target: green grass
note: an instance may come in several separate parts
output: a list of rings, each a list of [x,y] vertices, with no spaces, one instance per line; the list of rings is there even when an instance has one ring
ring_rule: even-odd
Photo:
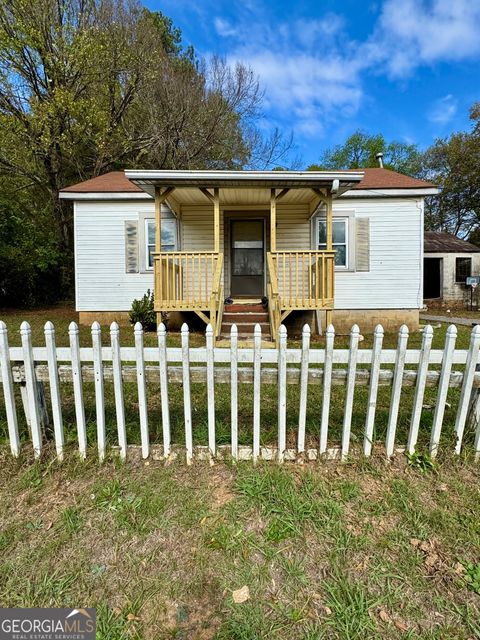
[[[183,466],[152,461],[122,464],[112,457],[101,465],[69,453],[63,465],[48,459],[33,463],[3,455],[0,467],[0,603],[11,607],[90,606],[97,608],[98,638],[111,640],[193,638],[218,640],[363,639],[470,639],[479,636],[480,471],[476,465],[457,459],[439,460],[433,474],[408,464],[406,457],[387,465],[380,458],[354,464],[260,465],[254,469],[251,463]],[[247,585],[251,597],[243,604],[235,604],[233,592]]]

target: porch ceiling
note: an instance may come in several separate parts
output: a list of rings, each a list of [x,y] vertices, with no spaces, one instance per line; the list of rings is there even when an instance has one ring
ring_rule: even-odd
[[[330,191],[334,188],[336,195],[343,193],[362,180],[364,172],[332,172],[322,171],[316,172],[284,171],[150,171],[129,170],[125,171],[126,177],[154,197],[155,187],[175,187],[174,198],[181,205],[209,204],[211,200],[199,189],[219,187],[219,197],[221,205],[268,205],[270,201],[270,189],[289,189],[280,202],[288,204],[310,203],[315,196],[311,189]]]
[[[220,207],[231,206],[256,206],[268,208],[270,205],[270,189],[252,188],[220,188],[219,193]],[[197,188],[188,188],[180,187],[175,189],[171,197],[180,205],[209,205],[211,208],[211,202],[208,197]],[[315,194],[309,189],[292,189],[281,199],[281,204],[308,204],[315,198]]]

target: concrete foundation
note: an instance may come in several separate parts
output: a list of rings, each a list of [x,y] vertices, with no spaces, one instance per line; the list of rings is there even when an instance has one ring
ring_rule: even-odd
[[[333,322],[337,334],[350,332],[352,325],[358,324],[361,333],[371,333],[377,324],[381,324],[385,331],[396,332],[402,324],[406,324],[411,332],[419,329],[419,309],[413,309],[337,310],[333,310]],[[96,320],[103,325],[108,325],[115,321],[122,325],[128,323],[128,312],[124,311],[90,312],[81,311],[79,315],[79,322],[83,325],[90,325]],[[313,335],[317,333],[316,313],[312,311],[297,311],[292,313],[286,318],[285,323],[289,335],[300,335],[304,324],[309,324]],[[168,331],[179,331],[183,323],[186,322],[191,331],[201,332],[205,331],[205,323],[193,312],[169,312],[168,317]],[[326,330],[325,312],[318,312],[322,330]]]

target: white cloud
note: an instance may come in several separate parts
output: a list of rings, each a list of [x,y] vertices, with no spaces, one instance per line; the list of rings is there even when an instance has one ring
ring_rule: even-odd
[[[220,17],[215,17],[214,22],[214,26],[216,31],[219,35],[223,37],[227,37],[236,36],[238,32],[236,28],[231,25],[228,21]]]
[[[450,93],[442,98],[436,100],[428,116],[428,119],[435,124],[443,125],[449,122],[456,114],[458,105],[454,97]]]
[[[228,58],[230,62],[240,61],[250,65],[259,78],[265,93],[265,107],[269,120],[278,124],[289,122],[297,132],[316,137],[328,132],[332,124],[347,116],[354,116],[365,99],[364,83],[368,74],[384,75],[394,80],[407,80],[421,66],[468,60],[480,56],[480,0],[379,0],[373,11],[377,17],[371,33],[361,41],[356,41],[347,34],[345,19],[340,14],[330,13],[311,20],[301,19],[280,22],[270,21],[271,14],[260,0],[253,4],[242,3],[228,20],[220,15],[213,20],[216,34],[229,40]],[[434,103],[426,117],[435,124],[443,124],[454,118],[458,102],[448,94]]]
[[[368,44],[372,60],[377,60],[393,77],[404,77],[410,75],[417,67],[442,62],[465,60],[480,55],[480,3],[476,0],[391,0],[384,1],[376,29]]]

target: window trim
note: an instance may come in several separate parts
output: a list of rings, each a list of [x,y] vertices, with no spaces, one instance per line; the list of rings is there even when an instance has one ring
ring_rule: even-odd
[[[148,233],[149,229],[149,225],[153,224],[155,229],[155,218],[151,218],[145,217],[144,222],[144,267],[146,271],[153,271],[153,263],[150,267],[149,262],[149,247],[152,246],[149,242],[149,237]],[[162,218],[161,223],[162,228],[167,224],[172,224],[174,227],[174,236],[175,240],[172,251],[176,251],[178,246],[177,237],[177,222],[175,218]]]
[[[350,217],[347,215],[338,215],[333,217],[333,222],[343,221],[345,231],[345,243],[332,243],[332,247],[334,250],[335,245],[340,246],[345,246],[345,265],[339,265],[335,264],[335,270],[347,271],[352,269],[350,262]],[[315,246],[316,250],[327,250],[325,249],[320,249],[319,236],[320,221],[326,223],[326,217],[320,214],[317,218],[315,228]]]
[[[356,269],[356,209],[352,207],[337,209],[334,204],[333,215],[333,220],[343,218],[347,220],[348,233],[347,254],[347,258],[348,268],[343,266],[335,266],[334,270],[340,273],[354,273]],[[326,212],[324,206],[320,206],[311,218],[310,231],[310,245],[312,250],[318,250],[318,220],[326,220]]]
[[[154,269],[148,266],[148,229],[147,222],[155,222],[155,217],[153,209],[140,209],[138,212],[138,255],[139,273],[147,274],[148,273],[153,273]],[[162,224],[171,221],[175,226],[175,251],[179,250],[180,245],[179,240],[180,237],[178,219],[168,210],[164,211],[162,206]]]
[[[467,277],[471,277],[472,273],[473,264],[473,260],[471,256],[457,256],[459,255],[455,256],[455,271],[454,275],[455,279],[455,284],[465,285],[466,279]],[[466,276],[464,280],[458,280],[457,275],[457,264],[458,260],[468,260],[470,266],[469,270],[469,274],[470,275]]]

